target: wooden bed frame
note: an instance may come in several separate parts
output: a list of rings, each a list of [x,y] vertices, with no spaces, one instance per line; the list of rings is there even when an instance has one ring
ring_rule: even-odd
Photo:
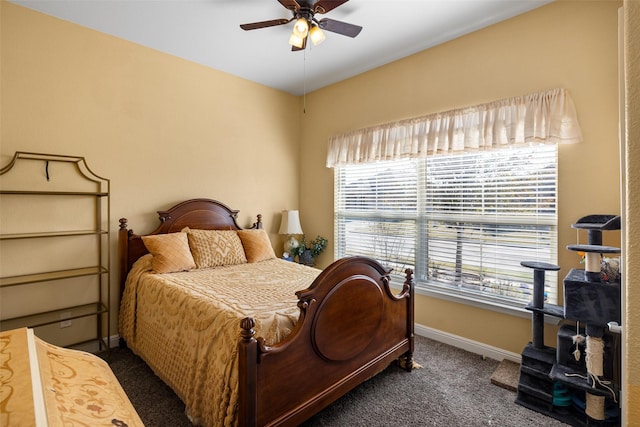
[[[292,333],[279,343],[269,346],[252,331],[255,323],[251,317],[242,319],[239,326],[239,393],[238,426],[296,426],[312,416],[358,385],[380,372],[397,359],[408,372],[413,368],[414,294],[412,270],[406,270],[406,280],[399,294],[394,294],[390,288],[389,271],[373,260],[363,257],[348,257],[336,261],[324,269],[308,289],[295,292],[299,300],[300,317]],[[187,226],[196,229],[241,229],[236,222],[237,212],[217,201],[208,199],[192,199],[178,204],[167,211],[158,211],[161,224],[151,235],[178,231]],[[119,239],[121,296],[128,272],[135,261],[147,252],[140,235],[127,228],[127,220],[123,218],[120,222]],[[250,228],[262,228],[261,218],[258,214],[258,221]]]

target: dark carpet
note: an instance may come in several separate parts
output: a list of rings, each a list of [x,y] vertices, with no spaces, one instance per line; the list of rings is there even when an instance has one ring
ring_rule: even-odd
[[[414,360],[423,367],[409,373],[394,365],[356,388],[304,423],[303,427],[328,426],[470,426],[541,426],[563,426],[567,425],[554,419],[527,409],[514,403],[516,395],[513,391],[491,384],[491,377],[500,363],[423,337],[416,336]],[[192,426],[184,413],[184,405],[170,389],[150,369],[144,362],[129,350],[116,348],[111,350],[105,357],[147,427],[176,426]]]

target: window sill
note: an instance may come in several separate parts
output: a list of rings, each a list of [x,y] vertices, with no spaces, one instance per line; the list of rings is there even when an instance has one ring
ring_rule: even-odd
[[[493,301],[479,300],[478,297],[474,297],[463,295],[452,295],[451,293],[439,288],[428,288],[423,285],[416,285],[414,289],[416,294],[457,303],[516,317],[531,319],[532,315],[531,311],[525,309],[525,304],[520,308],[506,304]],[[552,316],[544,315],[545,323],[556,325],[561,319]],[[400,289],[403,287],[401,282],[392,280],[392,287]]]

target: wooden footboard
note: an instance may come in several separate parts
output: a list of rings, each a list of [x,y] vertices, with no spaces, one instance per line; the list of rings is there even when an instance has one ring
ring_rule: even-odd
[[[286,339],[273,346],[267,346],[263,340],[254,336],[254,321],[250,317],[241,321],[241,339],[239,345],[239,426],[296,426],[355,387],[383,370],[396,359],[403,358],[405,369],[411,370],[413,363],[414,293],[412,271],[407,269],[407,278],[400,293],[395,295],[389,287],[389,274],[378,262],[364,257],[350,257],[336,261],[322,272],[309,288],[297,293],[301,315],[296,327]]]

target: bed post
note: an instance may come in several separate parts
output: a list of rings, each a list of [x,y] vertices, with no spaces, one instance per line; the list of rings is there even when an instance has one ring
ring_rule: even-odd
[[[248,317],[241,320],[241,339],[239,343],[239,356],[238,367],[239,371],[238,422],[238,427],[243,427],[256,426],[257,420],[257,354],[258,350],[254,327],[255,323],[254,319]]]
[[[120,224],[118,234],[118,245],[120,274],[119,281],[119,301],[121,300],[124,289],[124,284],[125,284],[129,269],[128,262],[128,234],[129,232],[126,218],[120,218],[119,221]]]
[[[262,215],[260,214],[257,215],[257,221],[249,228],[252,229],[262,229],[263,227],[262,219]]]
[[[409,333],[409,350],[404,357],[404,369],[410,372],[413,368],[414,364],[413,360],[414,344],[414,308],[415,304],[414,295],[414,291],[413,270],[408,267],[405,271],[406,278],[404,284],[404,290],[409,292],[409,297],[407,300],[408,307],[407,324],[407,330]]]

